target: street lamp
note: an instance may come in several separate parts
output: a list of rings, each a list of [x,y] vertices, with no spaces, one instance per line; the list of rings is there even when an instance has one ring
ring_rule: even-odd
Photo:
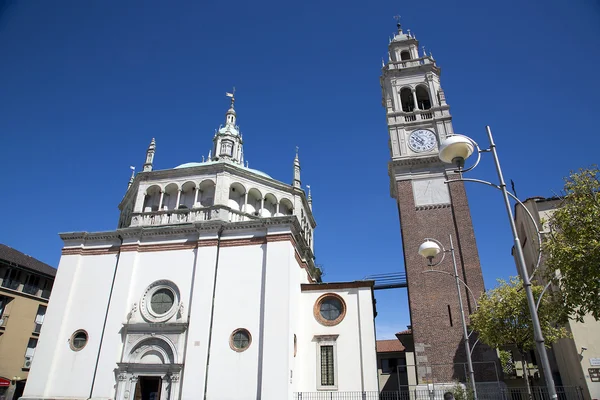
[[[440,143],[439,157],[443,162],[456,165],[457,172],[461,173],[460,178],[446,181],[448,183],[459,181],[464,181],[480,183],[493,187],[501,191],[513,236],[517,262],[517,268],[525,290],[529,309],[533,324],[536,347],[540,357],[541,366],[544,374],[550,399],[558,399],[547,354],[544,343],[544,339],[538,316],[537,307],[531,287],[531,276],[527,273],[523,252],[518,235],[509,199],[509,195],[522,205],[518,199],[507,191],[490,127],[486,126],[487,133],[490,144],[488,149],[480,149],[475,141],[466,136],[460,135],[450,135]],[[492,152],[499,181],[497,185],[483,180],[462,178],[462,173],[474,169],[478,164],[482,153]],[[477,159],[474,165],[463,170],[465,161],[476,149]]]
[[[463,338],[467,360],[470,383],[472,388],[474,400],[477,400],[477,396],[474,372],[470,347],[469,338],[463,305],[460,285],[461,281],[469,291],[468,286],[462,281],[459,278],[453,245],[452,236],[449,234],[450,249],[446,250],[440,242],[434,239],[428,238],[421,244],[418,250],[419,254],[428,260],[428,266],[433,267],[439,265],[444,259],[446,253],[451,253],[454,270],[454,274],[450,274],[455,278],[456,288],[459,301],[459,307],[463,330]],[[442,254],[441,259],[435,263],[433,262],[434,258],[441,252]],[[435,270],[432,269],[424,272],[434,272],[447,273],[447,272]]]

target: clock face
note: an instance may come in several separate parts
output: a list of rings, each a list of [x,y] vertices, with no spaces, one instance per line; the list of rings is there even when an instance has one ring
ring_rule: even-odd
[[[436,143],[436,136],[432,131],[424,129],[419,129],[412,132],[409,137],[408,142],[409,147],[416,152],[422,152],[430,150],[434,148]]]

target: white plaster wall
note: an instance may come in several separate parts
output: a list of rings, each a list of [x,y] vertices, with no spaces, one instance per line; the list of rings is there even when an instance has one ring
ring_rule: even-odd
[[[27,382],[24,393],[24,397],[43,397],[47,392],[47,384],[50,383],[52,375],[52,367],[55,354],[59,350],[57,346],[57,338],[61,337],[63,318],[63,313],[68,310],[71,282],[74,282],[81,256],[75,255],[61,257],[53,287],[50,297],[46,314],[44,319],[43,332],[39,339],[31,369],[29,373]],[[68,347],[68,343],[64,344]]]
[[[203,397],[204,389],[204,384],[206,368],[208,345],[208,341],[214,281],[215,265],[217,258],[217,246],[198,247],[196,262],[196,273],[194,281],[194,291],[188,312],[192,313],[189,321],[187,347],[185,357],[185,364],[182,379],[182,400],[195,400]],[[211,235],[211,240],[217,237]]]
[[[298,361],[301,366],[298,372],[300,378],[296,390],[312,392],[317,390],[317,344],[314,338],[318,335],[339,335],[336,342],[336,362],[338,383],[336,391],[378,391],[374,325],[373,318],[372,305],[370,298],[370,289],[352,289],[341,290],[304,291],[301,296],[302,318],[304,326],[302,333],[302,340],[298,342]],[[325,293],[335,293],[343,298],[347,306],[345,318],[337,325],[330,327],[324,326],[317,322],[313,314],[313,307],[318,298]],[[369,296],[362,295],[362,291],[369,292]]]
[[[214,318],[210,351],[210,361],[208,375],[207,400],[237,400],[249,398],[256,398],[258,374],[260,326],[260,306],[263,269],[265,264],[264,253],[264,245],[252,245],[250,246],[224,247],[220,249],[216,291],[214,303]],[[252,336],[252,343],[247,350],[239,353],[230,349],[229,340],[232,332],[239,328],[246,328]]]
[[[68,300],[51,304],[52,309],[47,313],[48,323],[51,319],[60,318],[61,329],[44,329],[44,345],[55,346],[51,367],[43,394],[49,397],[78,397],[85,398],[89,397],[92,379],[100,343],[100,339],[117,257],[114,253],[109,255],[71,256],[66,257],[79,257],[80,261],[72,280],[68,281],[58,277],[52,292],[64,290],[69,293]],[[71,350],[68,341],[73,332],[79,329],[85,329],[88,333],[88,344],[81,350],[76,352]],[[39,380],[31,377],[30,381],[37,381],[35,385],[39,384]],[[36,352],[36,356],[46,353],[45,351]],[[56,317],[49,313],[57,313]]]
[[[293,251],[290,241],[268,242],[267,247],[264,286],[264,296],[263,303],[264,311],[261,316],[263,320],[262,337],[262,358],[261,362],[262,370],[261,379],[262,383],[261,392],[261,400],[279,400],[285,398],[289,388],[290,371],[289,360],[294,347],[289,344],[293,342],[293,335],[290,335],[290,328],[291,320],[295,319],[295,315],[290,313],[290,279],[293,275],[291,273],[290,256]],[[294,283],[298,286],[298,282]]]

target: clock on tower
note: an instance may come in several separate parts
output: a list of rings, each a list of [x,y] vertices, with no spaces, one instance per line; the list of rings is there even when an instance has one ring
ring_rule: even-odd
[[[398,23],[398,30],[389,46],[389,61],[382,67],[381,86],[388,127],[391,159],[388,166],[391,194],[398,204],[410,310],[416,362],[418,383],[450,383],[465,378],[465,357],[457,295],[452,277],[441,274],[423,274],[427,267],[417,250],[425,238],[430,237],[444,241],[453,235],[460,277],[478,297],[485,290],[465,189],[462,182],[447,184],[446,180],[453,178],[453,173],[437,156],[440,141],[453,133],[452,118],[440,81],[440,69],[432,55],[419,51],[417,38],[409,32],[405,34]],[[482,362],[476,369],[476,381],[489,380],[488,374],[481,371],[494,369],[495,353],[479,343],[473,353],[473,362]],[[474,301],[463,290],[463,299],[468,315],[474,311]],[[448,256],[438,268],[449,272],[454,270]]]

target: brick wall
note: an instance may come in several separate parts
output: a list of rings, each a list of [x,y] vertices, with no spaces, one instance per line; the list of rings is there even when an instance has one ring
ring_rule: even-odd
[[[415,208],[411,180],[397,181],[398,204],[401,222],[402,238],[408,285],[408,291],[419,383],[438,382],[446,382],[464,379],[466,366],[454,364],[467,362],[462,341],[463,334],[455,282],[453,276],[437,273],[422,273],[429,268],[426,261],[416,252],[426,236],[441,241],[446,249],[450,249],[449,234],[453,237],[456,259],[460,278],[466,282],[477,297],[485,290],[465,189],[462,181],[449,184],[452,205],[445,205]],[[473,361],[492,361],[496,359],[495,353],[485,346],[478,344],[473,356]],[[461,287],[465,314],[475,311],[475,305],[465,289]],[[453,274],[452,258],[449,252],[442,263],[434,268]],[[493,370],[492,364],[488,364],[485,368],[479,364],[479,370],[490,369],[484,380],[493,380],[492,374]],[[449,174],[448,179],[458,178]]]

